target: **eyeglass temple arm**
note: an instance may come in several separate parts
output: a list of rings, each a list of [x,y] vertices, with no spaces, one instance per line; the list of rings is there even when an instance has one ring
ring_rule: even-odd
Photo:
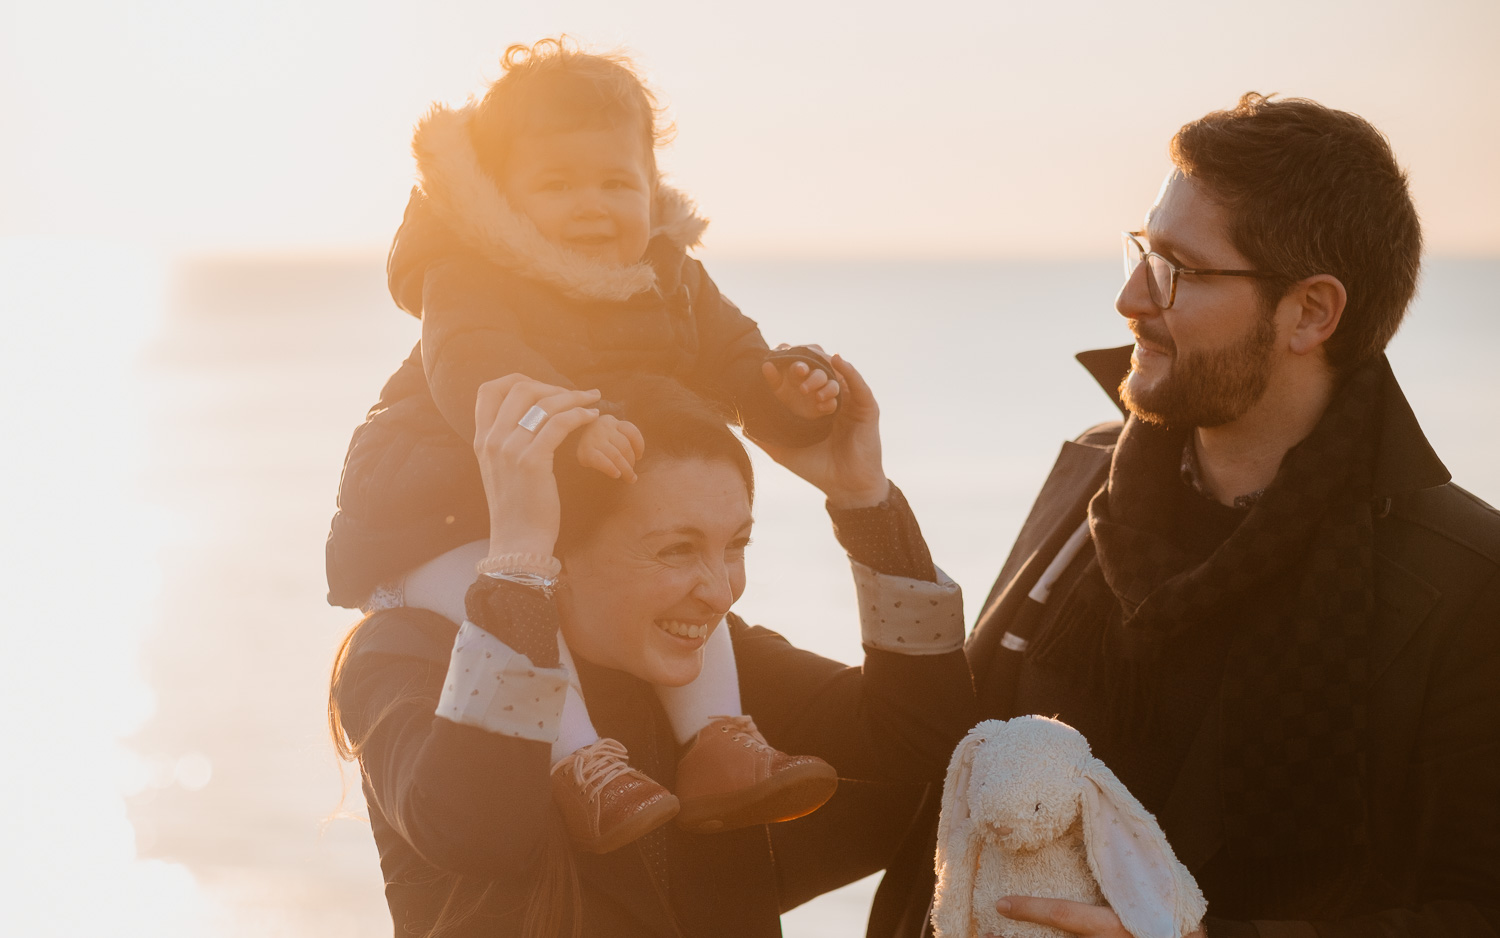
[[[1267,272],[1248,270],[1207,269],[1180,267],[1172,265],[1176,274],[1215,275],[1220,276],[1238,276],[1260,278],[1265,278],[1273,276]],[[1137,239],[1145,237],[1146,233],[1142,231],[1127,231],[1126,234]],[[1155,253],[1143,251],[1143,254]]]

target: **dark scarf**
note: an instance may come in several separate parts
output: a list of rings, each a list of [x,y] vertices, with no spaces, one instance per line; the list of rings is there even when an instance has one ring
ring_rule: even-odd
[[[1119,612],[1101,617],[1084,602],[1060,607],[1055,635],[1037,653],[1058,662],[1075,656],[1100,657],[1116,726],[1131,721],[1142,731],[1162,715],[1152,712],[1153,683],[1172,679],[1168,671],[1186,664],[1173,656],[1174,638],[1199,628],[1232,628],[1222,677],[1221,778],[1228,843],[1255,856],[1315,852],[1363,844],[1367,839],[1362,783],[1369,631],[1374,613],[1371,480],[1380,368],[1362,367],[1346,381],[1310,436],[1287,453],[1272,484],[1220,548],[1201,563],[1186,555],[1172,538],[1186,433],[1129,419],[1120,437],[1106,485],[1089,504],[1089,521],[1099,567]]]

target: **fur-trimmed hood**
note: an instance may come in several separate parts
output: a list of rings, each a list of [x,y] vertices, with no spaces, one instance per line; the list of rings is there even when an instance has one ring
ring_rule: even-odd
[[[481,168],[470,137],[469,123],[478,105],[472,101],[459,109],[435,104],[417,126],[412,143],[420,187],[434,215],[456,235],[460,241],[503,269],[554,286],[566,295],[578,299],[621,301],[655,287],[657,274],[646,260],[621,268],[575,253],[546,240],[528,218],[512,210],[494,182]],[[695,203],[680,191],[658,182],[652,206],[651,238],[663,236],[683,250],[697,245],[708,222],[698,214]]]

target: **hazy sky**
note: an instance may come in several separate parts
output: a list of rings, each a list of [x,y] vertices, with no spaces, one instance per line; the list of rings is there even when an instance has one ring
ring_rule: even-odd
[[[670,105],[680,133],[662,163],[714,220],[707,243],[712,252],[769,254],[1090,254],[1114,250],[1116,231],[1139,220],[1165,171],[1165,143],[1178,125],[1251,89],[1305,95],[1367,116],[1388,133],[1411,174],[1434,252],[1500,255],[1500,4],[1492,0],[1312,2],[984,3],[622,2],[312,0],[79,2],[0,0],[0,234],[148,240],[175,251],[378,249],[394,231],[411,177],[410,128],[431,100],[460,101],[496,75],[503,46],[565,31],[589,43],[631,50]]]

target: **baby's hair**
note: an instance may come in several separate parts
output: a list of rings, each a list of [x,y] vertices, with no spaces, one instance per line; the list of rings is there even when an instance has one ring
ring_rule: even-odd
[[[506,49],[501,59],[504,74],[489,86],[470,124],[471,137],[482,168],[496,183],[502,183],[512,142],[522,135],[607,127],[619,123],[639,125],[651,179],[656,177],[655,148],[666,143],[673,133],[654,94],[640,77],[633,62],[623,54],[581,51],[567,36],[542,39],[531,45],[513,44]]]

